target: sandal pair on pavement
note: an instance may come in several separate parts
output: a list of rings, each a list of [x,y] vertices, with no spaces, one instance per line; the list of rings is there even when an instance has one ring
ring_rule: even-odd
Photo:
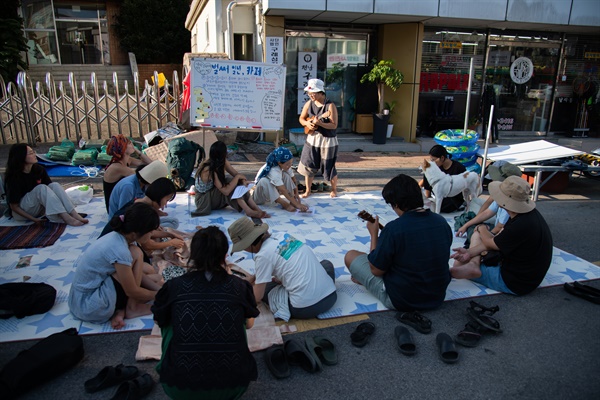
[[[119,385],[111,400],[124,399],[132,400],[133,399],[140,399],[151,391],[154,384],[152,377],[147,373],[140,376],[138,368],[134,366],[127,366],[120,364],[114,367],[110,366],[105,367],[95,376],[84,383],[85,392],[92,393],[117,385]]]
[[[600,289],[575,281],[571,283],[564,283],[563,288],[569,293],[573,295],[581,298],[595,304],[600,304]]]
[[[313,373],[323,369],[323,364],[328,365],[334,365],[338,363],[338,358],[335,346],[330,340],[321,336],[306,337],[305,344],[296,339],[290,339],[285,341],[284,345],[278,345],[268,348],[265,353],[265,361],[270,372],[278,379],[282,379],[291,376],[290,366],[298,365],[308,372]]]
[[[502,332],[499,322],[491,316],[499,311],[499,306],[487,307],[473,301],[471,301],[470,305],[467,309],[467,314],[470,320],[465,326],[464,329],[457,334],[455,339],[458,344],[467,347],[476,347],[484,334],[491,333],[497,334]]]

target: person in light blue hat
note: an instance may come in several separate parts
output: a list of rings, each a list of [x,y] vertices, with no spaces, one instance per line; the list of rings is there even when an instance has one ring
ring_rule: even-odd
[[[276,203],[281,205],[283,209],[292,212],[299,210],[306,213],[308,206],[301,203],[300,198],[298,193],[297,182],[291,167],[293,162],[293,155],[289,149],[282,145],[271,152],[268,156],[265,163],[258,172],[255,179],[256,185],[252,194],[253,200],[259,205],[272,203]]]

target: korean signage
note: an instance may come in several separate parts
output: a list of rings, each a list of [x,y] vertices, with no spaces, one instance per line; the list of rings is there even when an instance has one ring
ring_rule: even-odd
[[[510,65],[511,57],[511,51],[490,51],[489,56],[488,62],[488,66],[504,67],[508,67]]]
[[[440,48],[445,49],[458,49],[462,48],[462,43],[459,41],[444,41],[440,42]]]
[[[278,65],[283,63],[283,37],[266,37],[266,63],[271,64],[276,64]]]
[[[317,52],[298,52],[298,114],[300,114],[304,105],[309,99],[307,95],[303,90],[310,79],[317,78]]]
[[[470,66],[470,61],[472,57],[474,61],[474,65],[481,65],[483,60],[483,56],[481,55],[472,56],[468,55],[450,54],[443,54],[442,59],[441,66],[447,69],[464,69],[468,70]]]

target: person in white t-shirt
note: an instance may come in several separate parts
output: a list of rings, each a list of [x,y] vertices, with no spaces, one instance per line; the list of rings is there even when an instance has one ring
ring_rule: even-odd
[[[258,172],[255,179],[256,185],[252,194],[253,200],[259,205],[272,203],[276,203],[281,205],[283,209],[292,212],[299,210],[303,212],[308,211],[308,206],[301,203],[298,191],[296,178],[291,168],[293,161],[293,155],[290,150],[285,147],[281,146],[271,152],[268,156],[265,163]]]
[[[266,302],[276,317],[287,320],[291,318],[309,319],[329,310],[335,303],[337,299],[334,268],[332,263],[327,260],[319,261],[310,247],[288,233],[270,235],[268,224],[255,224],[250,218],[243,217],[235,221],[227,230],[233,243],[232,253],[244,250],[254,254],[255,268],[255,280],[253,284],[253,289],[256,300]]]

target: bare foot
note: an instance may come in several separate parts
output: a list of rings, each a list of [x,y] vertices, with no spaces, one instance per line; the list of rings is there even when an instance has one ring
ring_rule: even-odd
[[[330,194],[330,198],[334,198],[337,197],[337,192],[335,191],[331,191]]]
[[[80,221],[81,220],[76,219],[71,216],[67,214],[66,214],[62,216],[62,217],[65,223],[70,226],[80,226],[84,225],[84,222]]]
[[[307,190],[307,191],[299,196],[302,198],[306,198],[310,196],[311,195],[311,191],[309,190]]]
[[[151,309],[151,304],[145,304],[139,303],[129,298],[125,312],[125,317],[129,319],[129,318],[133,318],[152,314]]]
[[[362,286],[362,284],[357,280],[353,277],[351,275],[351,281],[354,283]]]
[[[296,210],[296,208],[290,203],[287,204],[287,205],[283,207],[284,209],[285,210],[291,212],[295,212]]]
[[[117,310],[111,319],[111,327],[114,329],[120,329],[124,327],[125,325],[124,319],[125,315],[125,310]]]
[[[262,214],[260,218],[269,218],[272,216],[265,211],[262,211]]]
[[[246,213],[248,217],[255,218],[261,218],[263,214],[263,212],[262,211],[252,210]]]

